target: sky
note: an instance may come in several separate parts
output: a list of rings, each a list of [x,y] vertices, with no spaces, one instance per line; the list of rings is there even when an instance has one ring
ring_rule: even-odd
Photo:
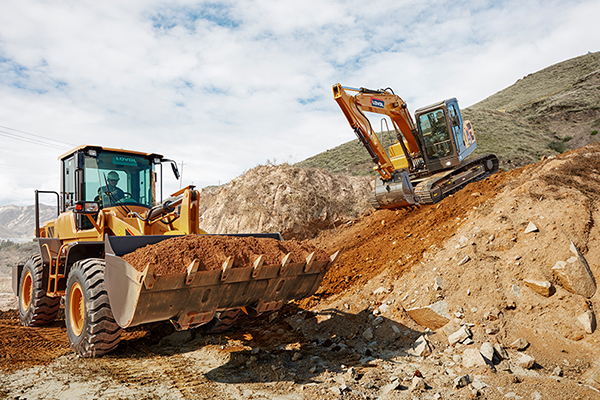
[[[509,0],[505,1],[427,0],[325,1],[321,0],[175,1],[139,0],[70,1],[2,0],[0,23],[0,205],[33,205],[34,189],[59,191],[59,155],[83,143],[163,154],[183,165],[182,185],[222,185],[261,163],[295,163],[356,138],[332,96],[332,84],[376,89],[390,87],[407,102],[410,111],[450,97],[457,97],[463,109],[509,86],[523,76],[568,59],[600,50],[600,29],[597,23],[600,1]],[[165,192],[179,190],[180,183],[171,178],[165,182]],[[41,201],[52,205],[52,196]]]

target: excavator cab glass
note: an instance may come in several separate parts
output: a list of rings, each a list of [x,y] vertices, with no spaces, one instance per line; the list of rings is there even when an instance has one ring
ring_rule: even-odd
[[[151,159],[139,155],[108,151],[100,151],[95,156],[85,155],[82,187],[85,201],[97,201],[101,208],[123,205],[133,205],[151,208],[154,202],[152,178],[154,165]]]
[[[420,115],[418,121],[421,130],[426,154],[430,160],[444,158],[454,154],[454,149],[452,145],[446,115],[443,109],[437,109]]]

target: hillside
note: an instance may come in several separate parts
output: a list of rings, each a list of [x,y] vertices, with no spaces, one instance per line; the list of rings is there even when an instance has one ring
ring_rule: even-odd
[[[600,129],[600,51],[565,61],[554,65],[520,79],[516,83],[476,104],[463,110],[464,118],[472,121],[478,141],[477,154],[494,153],[500,158],[501,166],[506,170],[537,162],[544,156],[556,155],[598,141],[600,137],[597,133]],[[371,174],[373,165],[366,151],[356,139],[297,163],[298,166],[326,169],[336,173],[340,172],[358,175]],[[340,124],[346,124],[345,120],[340,112]],[[423,105],[410,105],[415,109]],[[390,143],[385,141],[387,135],[383,135],[384,143]]]
[[[21,241],[25,241],[32,240],[35,236],[35,215],[34,206],[19,206],[10,205],[0,207],[0,239],[7,239]],[[49,220],[56,218],[56,207],[40,204],[40,225]]]

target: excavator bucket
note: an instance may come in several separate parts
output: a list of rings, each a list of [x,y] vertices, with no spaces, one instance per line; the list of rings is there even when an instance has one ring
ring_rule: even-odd
[[[245,307],[259,314],[279,309],[288,301],[307,297],[315,293],[329,267],[336,261],[339,251],[325,261],[317,261],[314,253],[309,254],[302,263],[293,263],[288,260],[295,259],[288,254],[276,265],[265,265],[265,256],[259,255],[250,264],[233,267],[233,258],[229,256],[217,270],[198,270],[200,263],[197,259],[193,260],[182,273],[158,274],[162,266],[148,263],[143,271],[139,271],[126,261],[123,256],[149,244],[156,244],[173,236],[149,236],[105,236],[105,283],[113,315],[120,326],[124,328],[157,321],[171,320],[177,329],[186,329],[202,325],[212,320],[216,312]]]

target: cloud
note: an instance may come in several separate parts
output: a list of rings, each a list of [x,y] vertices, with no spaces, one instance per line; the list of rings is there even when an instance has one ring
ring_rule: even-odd
[[[479,2],[457,1],[321,1],[285,2],[270,0],[240,1],[183,1],[25,2],[5,0],[0,18],[0,125],[77,145],[85,143],[160,153],[184,163],[184,181],[201,186],[224,183],[265,160],[298,161],[355,138],[332,98],[331,85],[337,82],[350,86],[391,87],[408,102],[410,110],[450,97],[457,97],[464,108],[509,85],[522,76],[571,57],[598,50],[600,41],[594,18],[600,11],[596,1],[483,1]],[[69,148],[59,149],[2,137],[0,185],[12,188],[0,194],[0,204],[31,204],[34,188],[58,190],[58,155]],[[171,181],[165,188],[176,190],[180,184]]]

